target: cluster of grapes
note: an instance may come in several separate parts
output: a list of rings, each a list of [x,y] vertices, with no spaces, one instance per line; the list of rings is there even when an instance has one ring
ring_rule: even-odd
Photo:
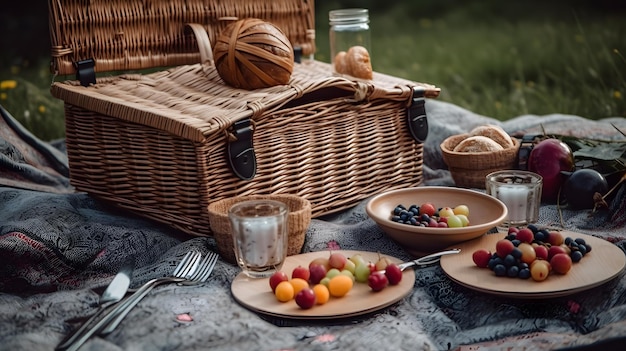
[[[469,225],[469,208],[465,205],[459,205],[453,208],[448,206],[437,208],[431,203],[425,203],[421,205],[413,204],[407,208],[402,204],[397,205],[393,210],[391,214],[391,220],[398,223],[424,227],[463,227]]]
[[[493,253],[488,263],[488,268],[494,272],[496,276],[500,276],[517,277],[523,279],[527,279],[531,277],[530,267],[528,263],[521,261],[522,251],[515,247],[512,251],[503,258],[496,253]]]
[[[546,229],[540,229],[533,225],[522,228],[510,228],[507,236],[496,243],[495,253],[485,249],[476,250],[473,254],[474,263],[481,268],[488,268],[494,272],[496,276],[516,277],[523,279],[532,278],[537,281],[545,280],[552,271],[560,274],[566,274],[571,268],[573,263],[579,262],[585,254],[591,251],[591,246],[581,238],[574,239],[570,237],[564,237],[559,231],[550,231]]]
[[[573,262],[579,262],[586,254],[592,250],[591,245],[581,238],[564,237],[562,242],[560,245],[565,247],[566,251],[570,256]],[[526,228],[530,230],[533,234],[533,239],[532,244],[542,245],[548,248],[555,244],[559,244],[561,238],[560,233],[548,230],[547,228],[540,228],[533,224],[529,224]],[[516,233],[518,233],[521,228],[511,228],[507,237],[506,238],[514,243],[515,246],[518,246],[520,242],[516,237]]]

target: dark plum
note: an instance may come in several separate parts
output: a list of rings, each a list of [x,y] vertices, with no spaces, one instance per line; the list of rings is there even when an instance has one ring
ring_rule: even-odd
[[[574,157],[571,149],[566,143],[554,138],[549,138],[543,140],[534,146],[529,156],[528,163],[528,170],[537,173],[543,177],[542,197],[542,201],[549,202],[556,202],[559,191],[566,177],[562,174],[563,171],[570,172],[574,170]]]
[[[561,193],[568,207],[575,210],[594,208],[595,203],[593,194],[598,193],[602,195],[606,194],[608,190],[608,184],[604,176],[594,169],[578,169],[569,175],[564,184]]]

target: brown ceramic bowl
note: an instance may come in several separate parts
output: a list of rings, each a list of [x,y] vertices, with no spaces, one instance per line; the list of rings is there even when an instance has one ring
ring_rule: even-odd
[[[422,256],[454,245],[461,242],[477,238],[481,236],[493,228],[503,223],[507,215],[507,208],[501,201],[488,195],[474,190],[452,187],[424,186],[390,191],[377,195],[370,200],[366,207],[367,214],[377,223],[384,232],[399,244],[410,254],[414,256]],[[469,216],[470,223],[467,227],[453,228],[420,227],[407,224],[398,223],[391,220],[392,212],[397,205],[401,204],[407,207],[414,204],[419,205],[429,202],[438,207],[453,207],[463,204],[467,205],[470,211]]]

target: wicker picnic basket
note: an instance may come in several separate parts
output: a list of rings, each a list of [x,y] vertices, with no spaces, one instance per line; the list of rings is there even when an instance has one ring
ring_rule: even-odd
[[[329,64],[313,60],[295,64],[289,84],[253,90],[235,89],[225,84],[211,64],[209,46],[224,25],[236,18],[259,18],[274,23],[283,30],[293,45],[306,56],[314,52],[313,2],[304,0],[244,1],[89,1],[49,1],[54,71],[61,75],[76,74],[76,78],[53,83],[51,94],[65,102],[66,136],[71,182],[76,188],[121,207],[194,235],[211,235],[207,209],[210,202],[236,196],[291,193],[310,200],[314,217],[348,208],[361,200],[385,190],[420,185],[423,179],[423,144],[428,128],[423,99],[438,96],[437,87],[376,73],[372,81],[363,81],[332,75]],[[93,74],[109,71],[123,71],[115,75]]]

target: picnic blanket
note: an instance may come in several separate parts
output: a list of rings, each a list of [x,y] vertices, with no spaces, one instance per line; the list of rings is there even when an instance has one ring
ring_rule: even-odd
[[[209,281],[196,286],[163,285],[154,289],[126,318],[111,335],[91,338],[80,350],[329,350],[350,349],[373,350],[454,350],[514,349],[533,350],[613,348],[626,342],[626,279],[623,272],[614,280],[589,290],[564,297],[541,300],[519,300],[489,295],[463,287],[450,280],[438,265],[417,269],[414,289],[405,299],[384,309],[356,318],[324,322],[280,320],[261,316],[239,305],[231,296],[230,284],[239,272],[239,268],[220,259]],[[0,338],[0,350],[52,350],[82,319],[96,310],[99,296],[128,256],[136,260],[131,286],[136,287],[153,278],[169,275],[186,252],[195,249],[204,253],[217,250],[215,241],[209,237],[190,237],[164,225],[147,220],[98,200],[86,193],[76,192],[69,181],[69,171],[63,141],[44,142],[29,133],[3,108],[0,120]],[[430,127],[424,154],[425,185],[455,186],[442,158],[439,145],[447,136],[468,131],[475,126],[488,123],[501,125],[511,136],[542,132],[608,138],[624,138],[615,128],[626,131],[626,118],[611,118],[595,121],[571,115],[521,116],[503,122],[473,113],[449,103],[429,99],[426,105]],[[307,232],[303,252],[320,251],[339,248],[379,252],[407,260],[409,256],[383,233],[365,213],[366,199],[353,208],[322,218],[313,219]],[[542,204],[538,225],[552,226],[607,239],[626,252],[626,186],[621,186],[607,208],[593,213],[588,210],[559,212],[555,204]]]

